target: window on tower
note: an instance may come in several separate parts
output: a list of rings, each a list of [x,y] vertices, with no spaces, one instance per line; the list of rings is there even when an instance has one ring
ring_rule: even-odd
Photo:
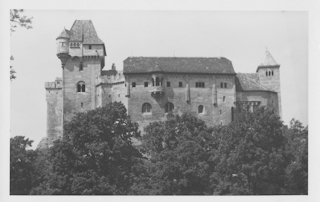
[[[79,83],[78,81],[77,88],[77,92],[85,92],[85,83],[81,81]]]
[[[150,113],[151,111],[151,105],[148,103],[144,103],[142,106],[142,113]]]

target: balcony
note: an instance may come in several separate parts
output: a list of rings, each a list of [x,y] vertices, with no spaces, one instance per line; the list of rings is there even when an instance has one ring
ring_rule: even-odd
[[[150,91],[152,96],[160,96],[164,95],[164,87],[162,86],[152,86],[151,88],[150,86]]]

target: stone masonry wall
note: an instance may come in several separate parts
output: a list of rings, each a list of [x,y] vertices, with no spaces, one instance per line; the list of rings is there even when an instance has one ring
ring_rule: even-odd
[[[254,91],[251,92],[249,91],[245,92],[238,92],[236,93],[237,99],[237,101],[259,101],[261,102],[261,106],[266,106],[266,107],[275,109],[276,114],[280,115],[279,114],[278,107],[278,94],[273,92],[261,91],[254,92]]]
[[[62,136],[63,130],[63,106],[62,87],[62,83],[61,79],[58,79],[54,82],[46,82],[45,85],[46,90],[47,112],[47,137],[49,142],[53,142],[52,141],[57,139]]]
[[[127,75],[127,83],[130,84],[128,107],[128,113],[133,121],[138,122],[141,130],[152,121],[166,120],[165,105],[168,102],[173,103],[174,107],[173,114],[181,114],[184,112],[189,112],[204,120],[208,125],[219,124],[228,124],[231,120],[231,109],[234,105],[235,99],[235,93],[234,76],[203,75],[175,74],[164,74],[163,79],[164,95],[159,97],[152,97],[150,90],[152,85],[151,74],[142,74],[138,75]],[[142,114],[142,106],[144,103],[148,103],[152,105],[151,113]],[[205,82],[205,88],[196,88],[196,82]],[[204,106],[204,112],[199,115],[198,111],[199,104]],[[220,88],[220,82],[228,83],[227,88]],[[136,87],[132,87],[132,82],[136,82]],[[144,82],[148,82],[148,87],[144,87]],[[170,82],[170,87],[167,87],[167,82]],[[179,87],[179,82],[182,82],[182,87]],[[225,97],[223,102],[223,96]]]
[[[268,88],[273,90],[277,92],[278,94],[278,98],[279,114],[280,118],[282,116],[281,97],[280,77],[280,69],[278,68],[271,68],[273,67],[267,68],[267,67],[265,68],[260,68],[258,72],[260,83]],[[266,71],[273,71],[274,75],[266,76]]]
[[[80,62],[80,57],[70,57],[67,62],[63,70],[64,88],[64,120],[68,120],[72,117],[74,112],[90,110],[96,108],[96,86],[95,82],[97,76],[100,76],[101,72],[101,65],[99,60],[87,60],[83,61],[83,69],[81,72],[79,68]],[[85,92],[77,92],[77,85],[80,81],[85,83]]]

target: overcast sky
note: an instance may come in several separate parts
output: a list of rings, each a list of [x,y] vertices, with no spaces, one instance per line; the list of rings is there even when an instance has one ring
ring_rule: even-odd
[[[257,66],[262,62],[266,46],[280,67],[282,106],[282,115],[284,123],[288,124],[292,118],[300,120],[304,125],[308,125],[308,12],[302,12],[260,11],[250,12],[230,11],[226,12],[220,11],[108,11],[26,10],[25,15],[33,17],[33,29],[28,30],[20,28],[10,36],[11,53],[15,58],[12,64],[17,72],[17,79],[11,82],[10,108],[11,118],[11,136],[23,135],[35,141],[34,146],[46,135],[46,117],[47,111],[44,83],[50,81],[54,81],[56,77],[62,77],[61,63],[56,54],[56,38],[64,28],[70,29],[75,20],[84,20],[91,19],[100,39],[104,41],[107,54],[105,70],[110,69],[113,62],[119,71],[123,69],[123,60],[130,56],[187,57],[225,57],[232,61],[235,71],[245,73],[255,73]]]

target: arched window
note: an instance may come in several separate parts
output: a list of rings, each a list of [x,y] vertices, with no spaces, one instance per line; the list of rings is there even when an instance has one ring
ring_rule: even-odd
[[[160,81],[159,77],[156,77],[156,86],[159,86],[160,85]]]
[[[152,78],[152,85],[153,87],[155,83],[154,82],[154,78]]]
[[[198,113],[203,113],[204,112],[204,108],[203,105],[199,105],[198,108]]]
[[[266,76],[268,76],[268,71],[266,71]]]
[[[77,84],[77,92],[85,92],[85,83],[81,81]]]
[[[174,106],[171,102],[168,102],[167,104],[166,102],[165,109],[166,114],[167,112],[171,112],[174,108]]]
[[[271,71],[269,71],[269,77],[271,75]]]
[[[272,72],[272,77],[274,74],[272,70]]]
[[[150,113],[151,111],[151,105],[148,103],[144,103],[142,106],[142,113]]]

